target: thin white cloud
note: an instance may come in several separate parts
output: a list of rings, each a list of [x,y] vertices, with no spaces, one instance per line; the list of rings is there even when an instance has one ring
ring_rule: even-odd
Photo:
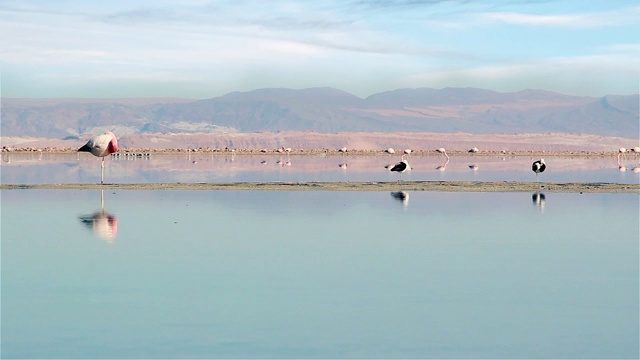
[[[640,7],[632,7],[609,11],[588,13],[558,14],[543,14],[545,15],[516,12],[490,12],[482,14],[482,18],[491,21],[497,21],[517,25],[546,26],[551,26],[581,28],[622,25],[637,22],[640,17]]]

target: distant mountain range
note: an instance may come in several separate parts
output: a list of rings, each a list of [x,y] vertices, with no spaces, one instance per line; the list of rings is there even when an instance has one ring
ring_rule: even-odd
[[[278,88],[269,88],[246,92],[236,92],[205,100],[156,98],[144,99],[27,99],[1,98],[1,136],[31,136],[57,138],[72,138],[112,129],[119,135],[154,133],[192,133],[306,131],[321,133],[354,132],[461,132],[474,134],[557,133],[592,134],[630,138],[639,138],[639,94],[598,97],[571,96],[542,90],[527,90],[510,93],[502,93],[478,88],[402,89],[374,94],[364,99],[340,90],[329,88],[314,88],[298,90]]]

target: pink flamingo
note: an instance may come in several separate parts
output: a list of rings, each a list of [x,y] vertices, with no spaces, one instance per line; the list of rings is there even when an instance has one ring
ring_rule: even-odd
[[[85,145],[78,149],[78,152],[89,152],[94,156],[102,158],[101,167],[101,184],[103,184],[104,174],[104,158],[109,155],[118,151],[118,145],[116,136],[110,131],[108,131],[103,134],[96,136],[89,140]]]
[[[627,150],[627,149],[623,147],[619,149],[617,157],[617,161],[619,168],[622,171],[626,170],[626,168],[623,170],[621,169],[625,167],[621,163],[621,161],[623,157]]]
[[[449,157],[446,152],[445,148],[439,148],[435,150],[438,153],[443,154],[446,158],[448,162],[449,158]]]

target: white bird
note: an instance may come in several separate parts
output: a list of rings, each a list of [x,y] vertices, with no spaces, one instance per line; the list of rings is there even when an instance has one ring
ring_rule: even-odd
[[[542,159],[535,161],[532,165],[532,172],[533,170],[536,174],[536,176],[540,173],[544,172],[546,168],[546,163],[545,165],[544,159]]]
[[[476,147],[474,147],[470,149],[467,151],[470,153],[475,153],[479,152],[479,149]]]
[[[405,149],[403,152],[404,155],[409,155],[409,157],[412,152],[413,152],[412,149]]]
[[[118,145],[116,136],[110,131],[108,131],[103,134],[96,136],[89,140],[85,145],[78,149],[78,152],[89,152],[94,156],[102,158],[101,167],[101,184],[103,184],[104,174],[104,158],[109,155],[118,151]]]
[[[395,154],[395,150],[393,148],[389,148],[385,150],[386,153],[391,154]]]
[[[617,161],[619,168],[625,167],[621,164],[621,162],[622,158],[626,152],[627,151],[626,148],[623,147],[619,149],[617,157]]]
[[[343,147],[341,148],[337,151],[344,153],[346,153],[348,151],[346,147]]]
[[[443,148],[439,148],[435,150],[436,152],[444,155],[447,159],[448,160],[449,160],[449,156],[447,154],[445,149]]]
[[[634,148],[630,148],[629,151],[636,153],[640,153],[640,147],[632,147]]]

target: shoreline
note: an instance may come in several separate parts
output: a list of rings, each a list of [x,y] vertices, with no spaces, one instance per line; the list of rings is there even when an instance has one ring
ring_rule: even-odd
[[[338,156],[361,155],[369,156],[378,155],[393,155],[402,156],[403,149],[396,149],[394,153],[389,153],[385,150],[358,150],[358,149],[343,151],[336,149],[294,149],[286,152],[276,149],[233,149],[199,148],[134,148],[132,149],[122,149],[111,155],[112,157],[125,155],[140,155],[144,154],[163,155],[197,154],[218,155],[311,155],[320,156],[331,155]],[[617,156],[619,150],[601,151],[595,151],[585,150],[581,151],[563,150],[482,150],[475,152],[465,150],[447,149],[447,155],[452,156],[496,156],[500,155],[521,156]],[[0,147],[0,153],[5,154],[72,154],[77,153],[77,148],[61,147],[44,147],[40,148],[30,147]],[[422,150],[418,149],[411,152],[411,156],[427,156],[431,155],[442,156],[434,150]],[[627,151],[626,157],[640,156],[640,153]]]
[[[394,181],[372,182],[314,182],[231,182],[209,183],[144,183],[120,184],[0,184],[0,190],[144,190],[186,190],[275,191],[429,191],[452,192],[539,192],[562,193],[635,193],[640,194],[640,184],[628,184],[593,182],[586,183],[570,182],[563,183],[553,182],[533,182],[511,181],[487,182],[459,181]]]

